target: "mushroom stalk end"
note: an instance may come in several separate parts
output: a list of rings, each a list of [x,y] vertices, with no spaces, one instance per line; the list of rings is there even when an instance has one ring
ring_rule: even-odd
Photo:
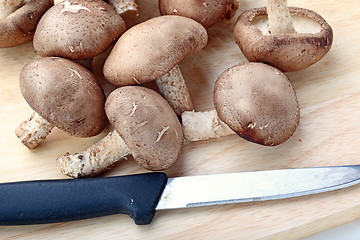
[[[113,130],[106,136],[98,142],[94,144],[87,149],[79,153],[71,154],[67,153],[57,158],[57,161],[61,169],[62,173],[69,176],[73,178],[90,177],[94,176],[108,169],[114,164],[122,159],[126,158],[126,156],[132,154],[123,140],[117,132],[118,131]]]
[[[50,133],[54,126],[43,118],[38,114],[35,111],[30,118],[20,124],[15,131],[16,136],[20,139],[20,140],[27,148],[32,149],[36,148],[47,136]]]
[[[138,7],[136,3],[135,0],[109,0],[110,5],[116,10],[116,12],[122,16],[139,16]]]

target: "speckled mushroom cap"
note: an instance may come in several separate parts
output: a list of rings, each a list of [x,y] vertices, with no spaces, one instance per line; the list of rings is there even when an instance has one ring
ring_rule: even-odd
[[[222,73],[216,81],[214,91],[214,105],[220,119],[224,122],[241,137],[253,142],[264,145],[271,146],[277,145],[283,142],[292,136],[298,125],[300,116],[297,98],[294,90],[291,84],[285,75],[275,68],[262,63],[248,63],[233,66]]]
[[[234,34],[236,41],[244,55],[250,61],[263,62],[271,65],[284,72],[289,72],[303,69],[315,63],[325,56],[330,49],[332,44],[333,36],[332,28],[320,15],[313,11],[306,9],[293,7],[289,7],[290,14],[293,16],[301,16],[312,20],[320,25],[321,29],[319,33],[290,33],[278,35],[264,35],[253,23],[256,17],[263,16],[267,16],[266,7],[250,9],[244,12],[239,16],[234,29]]]
[[[41,56],[57,56],[72,59],[81,59],[93,57],[105,51],[126,29],[125,23],[121,17],[115,11],[110,5],[100,0],[66,0],[51,7],[43,16],[39,23],[34,36],[34,47],[37,53]]]
[[[206,28],[211,26],[221,19],[225,18],[227,19],[231,19],[238,9],[239,5],[237,0],[206,0],[202,1],[194,0],[181,0],[183,1],[175,0],[159,0],[159,7],[161,15],[177,15],[186,17],[191,18],[200,23]]]
[[[11,47],[23,44],[32,40],[37,25],[40,19],[43,15],[53,4],[53,0],[30,0],[18,9],[6,17],[0,20],[0,48],[4,48]]]
[[[178,16],[159,16],[134,26],[124,33],[119,39],[112,50],[105,63],[103,69],[105,78],[111,83],[118,86],[122,86],[142,83],[150,81],[162,76],[168,72],[187,56],[192,54],[203,48],[207,42],[207,33],[205,28],[197,22],[189,18]]]
[[[149,170],[162,170],[168,168],[173,165],[178,158],[182,148],[183,132],[181,125],[174,111],[164,98],[156,92],[150,89],[138,86],[125,86],[117,89],[110,94],[105,105],[107,115],[110,121],[123,139],[132,153],[133,158],[143,167]]]
[[[106,125],[107,121],[104,109],[105,97],[101,87],[90,71],[78,64],[66,59],[55,57],[46,57],[31,62],[25,65],[20,73],[20,89],[25,99],[32,109],[49,122],[60,129],[68,133],[77,137],[88,137],[96,135],[102,131]]]

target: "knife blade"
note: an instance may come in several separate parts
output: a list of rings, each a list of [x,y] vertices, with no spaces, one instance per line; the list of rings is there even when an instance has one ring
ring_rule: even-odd
[[[289,169],[246,172],[211,175],[168,178],[166,174],[161,172],[156,172],[114,177],[81,179],[70,179],[27,181],[0,184],[0,225],[14,225],[37,224],[70,221],[121,213],[126,214],[133,218],[137,225],[150,224],[157,210],[161,210],[246,202],[271,200],[296,197],[335,190],[351,186],[360,182],[360,165],[349,165],[341,166]]]

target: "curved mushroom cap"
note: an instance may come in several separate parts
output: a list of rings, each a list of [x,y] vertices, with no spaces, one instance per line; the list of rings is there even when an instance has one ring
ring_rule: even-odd
[[[218,21],[224,18],[231,19],[234,15],[238,9],[239,5],[237,0],[206,0],[202,1],[194,0],[184,0],[180,1],[176,0],[159,0],[159,7],[161,15],[177,15],[186,17],[191,18],[200,23],[206,28],[210,27]]]
[[[267,63],[275,67],[284,72],[297,71],[305,68],[319,61],[329,51],[332,44],[333,36],[332,28],[320,15],[310,10],[301,8],[289,7],[290,14],[293,16],[298,16],[307,18],[319,24],[321,28],[320,32],[314,33],[290,33],[278,35],[265,35],[257,28],[253,22],[256,17],[262,16],[266,16],[266,8],[256,8],[244,12],[239,16],[234,29],[234,34],[236,41],[246,58],[250,61],[262,62]]]
[[[126,29],[125,23],[110,5],[100,0],[66,0],[51,7],[43,16],[39,23],[34,36],[34,48],[39,55],[44,57],[49,56],[57,56],[72,59],[80,59],[93,57],[105,51]]]
[[[215,83],[214,94],[214,100],[215,108],[220,119],[226,123],[234,131],[240,136],[250,141],[264,145],[271,146],[277,145],[283,142],[292,136],[298,125],[300,115],[298,103],[295,91],[285,75],[275,68],[262,63],[248,63],[233,66],[222,73]]]
[[[140,163],[142,167],[151,170],[162,170],[168,168],[173,165],[178,158],[182,148],[183,132],[181,125],[174,111],[163,97],[153,90],[138,86],[125,86],[117,89],[110,94],[105,105],[106,113],[110,121],[123,139],[132,153],[135,160]]]
[[[134,26],[124,33],[119,39],[112,50],[104,65],[104,74],[106,79],[111,83],[115,85],[120,86],[143,83],[153,80],[164,75],[177,65],[183,58],[196,52],[204,47],[207,42],[207,33],[205,28],[197,22],[189,18],[178,16],[160,16],[149,20]]]
[[[32,40],[37,25],[40,19],[47,10],[54,4],[52,0],[29,0],[31,1],[26,1],[26,3],[9,15],[4,18],[0,19],[0,48],[4,48],[11,47],[23,44]]]
[[[20,89],[25,99],[32,109],[50,123],[76,137],[88,137],[96,135],[102,131],[106,125],[107,121],[104,109],[105,97],[101,87],[90,71],[78,64],[63,58],[48,57],[35,60],[24,66],[20,73]]]

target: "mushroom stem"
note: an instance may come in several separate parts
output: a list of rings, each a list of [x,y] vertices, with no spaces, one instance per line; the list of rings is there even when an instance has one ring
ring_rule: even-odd
[[[230,135],[235,133],[228,125],[220,120],[215,110],[200,112],[196,112],[186,111],[181,115],[184,133],[184,137],[189,141],[197,141],[218,138],[224,136]]]
[[[139,15],[137,7],[138,7],[135,1],[136,0],[109,0],[109,4],[115,9],[117,13],[123,16],[137,16]]]
[[[5,18],[22,6],[26,3],[26,0],[0,0],[0,19],[4,19]]]
[[[34,112],[30,118],[20,124],[15,131],[16,136],[17,136],[26,147],[30,149],[33,149],[39,145],[42,140],[44,140],[54,127],[54,125],[50,123],[35,112]]]
[[[293,25],[293,20],[290,14],[289,10],[287,6],[287,0],[267,0],[266,7],[268,19],[268,30],[270,34],[278,34],[291,33],[296,32]]]
[[[163,96],[169,103],[174,110],[179,117],[184,111],[190,111],[194,110],[193,104],[189,92],[182,74],[180,69],[177,64],[173,69],[161,77],[155,80],[160,91]]]
[[[131,153],[127,146],[116,130],[111,130],[105,137],[82,152],[73,154],[67,153],[57,158],[57,161],[60,166],[62,173],[74,178],[87,177],[94,176],[104,171],[109,168],[115,163],[125,158],[126,156],[131,154]]]

